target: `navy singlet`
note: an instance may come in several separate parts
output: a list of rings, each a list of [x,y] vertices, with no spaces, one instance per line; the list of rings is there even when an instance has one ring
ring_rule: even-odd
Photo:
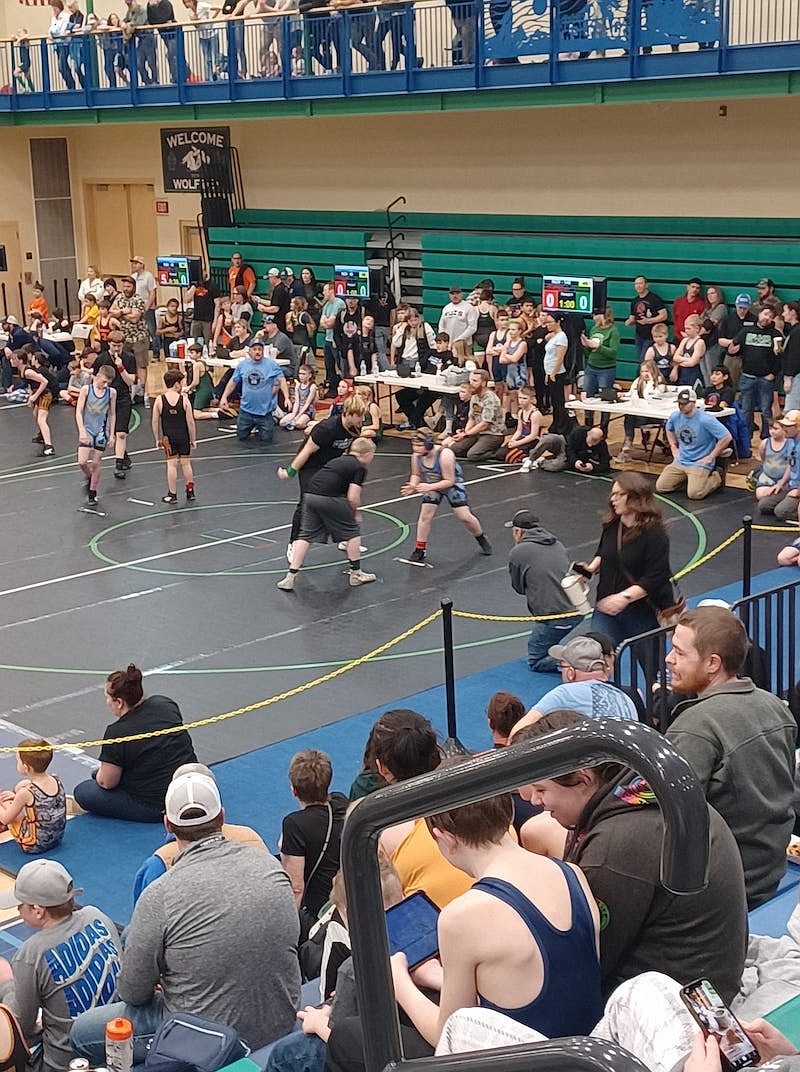
[[[561,930],[555,927],[528,898],[508,882],[491,876],[477,881],[472,888],[492,895],[513,909],[528,927],[541,955],[543,963],[543,982],[541,991],[532,1002],[520,1007],[501,1007],[478,995],[481,1007],[497,1011],[528,1027],[536,1030],[550,1038],[586,1034],[599,1022],[603,1013],[600,966],[596,951],[594,924],[586,897],[575,872],[560,860],[552,859],[564,875],[569,890],[572,922],[569,930]]]

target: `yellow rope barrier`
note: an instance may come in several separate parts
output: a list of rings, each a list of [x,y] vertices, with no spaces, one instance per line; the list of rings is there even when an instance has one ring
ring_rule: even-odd
[[[96,748],[105,745],[154,738],[215,724],[259,710],[295,696],[333,680],[377,657],[410,637],[436,620],[443,612],[439,609],[393,638],[368,652],[310,681],[249,705],[180,725],[120,738],[55,744],[46,746],[31,746],[28,751],[45,750],[50,747],[54,750],[73,751],[77,749]],[[455,617],[474,620],[511,623],[525,623],[561,620],[576,617],[576,611],[550,615],[524,616],[494,615],[452,610]],[[733,543],[744,534],[743,528],[739,528],[726,539],[694,563],[675,574],[672,580],[678,580],[706,563]],[[753,525],[753,531],[787,532],[786,527]],[[0,746],[0,754],[17,753],[17,746]]]
[[[421,630],[441,616],[442,610],[438,609],[400,634],[363,655],[317,678],[265,699],[230,711],[176,726],[115,739],[74,742],[67,744],[57,743],[46,747],[66,751],[154,738],[219,723],[264,708],[302,693],[334,679],[377,657]],[[17,753],[17,748],[12,746],[1,746],[0,753]],[[45,750],[45,746],[31,746],[28,751]]]
[[[797,530],[793,529],[792,527],[757,525],[752,526],[753,531],[776,532],[781,532],[785,535],[790,535]]]

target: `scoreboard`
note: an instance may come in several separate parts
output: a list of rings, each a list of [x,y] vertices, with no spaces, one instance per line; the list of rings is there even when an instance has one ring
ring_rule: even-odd
[[[595,280],[591,278],[553,277],[543,276],[542,285],[542,305],[545,310],[554,312],[577,313],[584,315],[590,315],[595,310]]]
[[[199,257],[181,256],[168,256],[164,257],[157,257],[157,281],[159,286],[169,286],[187,288],[196,283],[200,282],[201,276],[201,261]]]
[[[334,289],[336,297],[343,298],[348,297],[369,298],[370,292],[369,266],[359,266],[338,265],[334,267]]]

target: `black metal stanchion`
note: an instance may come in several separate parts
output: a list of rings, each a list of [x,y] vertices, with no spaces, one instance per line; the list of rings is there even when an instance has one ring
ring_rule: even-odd
[[[742,598],[746,598],[750,596],[751,592],[752,570],[752,532],[753,518],[749,515],[745,515],[742,520],[743,530],[743,554],[742,577]]]
[[[450,598],[441,599],[443,634],[443,648],[445,683],[445,690],[447,725],[447,738],[442,747],[443,753],[448,756],[467,754],[467,750],[459,740],[457,734],[457,727],[455,693],[454,654],[452,615],[453,604]]]

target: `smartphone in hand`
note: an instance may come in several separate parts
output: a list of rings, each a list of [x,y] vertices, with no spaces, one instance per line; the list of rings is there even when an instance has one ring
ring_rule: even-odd
[[[723,1072],[737,1072],[741,1069],[757,1065],[761,1059],[758,1050],[737,1019],[708,980],[700,979],[681,988],[680,995],[688,1010],[700,1027],[705,1037],[713,1035],[718,1042]]]

